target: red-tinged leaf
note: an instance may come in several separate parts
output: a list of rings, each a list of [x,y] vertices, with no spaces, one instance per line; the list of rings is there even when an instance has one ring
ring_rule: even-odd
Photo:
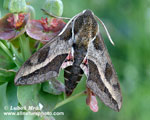
[[[19,36],[25,32],[25,26],[27,23],[29,19],[29,14],[21,13],[17,15],[15,15],[11,13],[8,14],[1,19],[0,20],[0,39],[9,40],[14,39]]]
[[[64,23],[62,20],[54,18],[53,20],[52,18],[51,26],[52,28],[50,29],[54,32],[55,32],[59,31],[63,29],[65,25],[65,21]]]
[[[44,43],[47,42],[53,38],[60,33],[60,31],[64,28],[65,24],[61,19],[58,19],[54,18],[50,21],[52,22],[48,22],[48,21],[47,17],[46,19],[41,18],[41,20],[30,20],[27,26],[27,27],[26,31],[29,36],[34,39],[39,40]]]
[[[97,112],[98,110],[98,102],[97,104],[96,96],[93,96],[92,94],[91,99],[89,106],[90,108],[93,112]]]
[[[96,99],[96,97],[92,91],[88,88],[87,89],[87,96],[86,103],[90,108],[93,112],[97,112],[98,110],[98,103]]]

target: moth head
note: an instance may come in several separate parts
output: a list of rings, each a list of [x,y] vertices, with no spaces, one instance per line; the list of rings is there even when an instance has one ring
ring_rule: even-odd
[[[98,24],[94,16],[95,16],[93,12],[90,10],[85,10],[82,12],[75,18],[74,23],[74,31],[75,35],[78,35],[80,39],[81,38],[88,39],[93,39],[96,35],[98,31]]]

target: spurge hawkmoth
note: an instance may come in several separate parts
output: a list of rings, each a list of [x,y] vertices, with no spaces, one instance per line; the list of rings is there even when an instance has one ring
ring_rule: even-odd
[[[111,62],[110,58],[99,31],[99,26],[96,20],[97,17],[94,15],[92,11],[88,10],[84,10],[84,11],[78,14],[71,19],[69,21],[60,33],[34,54],[25,62],[18,72],[15,78],[15,85],[28,85],[38,83],[57,77],[61,69],[64,69],[65,87],[65,92],[67,96],[70,96],[76,86],[84,73],[87,77],[86,84],[88,88],[104,102],[104,104],[117,111],[119,111],[121,107],[122,103],[122,97],[120,87],[116,73]]]

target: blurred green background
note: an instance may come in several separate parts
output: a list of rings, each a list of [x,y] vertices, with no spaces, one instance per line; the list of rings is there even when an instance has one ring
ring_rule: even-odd
[[[81,97],[76,100],[65,105],[55,110],[58,111],[63,111],[65,115],[63,116],[57,116],[55,120],[134,120],[150,120],[150,41],[149,43],[150,37],[150,0],[62,0],[64,5],[64,9],[63,16],[68,17],[72,17],[85,9],[91,9],[105,24],[116,46],[112,46],[107,37],[100,23],[100,30],[107,46],[109,52],[112,59],[112,62],[117,72],[121,86],[123,99],[123,103],[122,108],[120,112],[116,112],[105,106],[99,99],[99,110],[97,113],[93,113],[86,104],[85,99],[87,97]],[[41,11],[41,5],[44,0],[25,0],[36,9],[36,19],[39,19],[43,15]],[[79,91],[81,88],[85,87],[85,81],[81,81],[76,90],[75,89],[75,93]],[[3,0],[0,0],[0,9],[2,16],[8,12],[2,8]],[[5,64],[9,58],[5,59]],[[0,54],[5,54],[1,52]]]

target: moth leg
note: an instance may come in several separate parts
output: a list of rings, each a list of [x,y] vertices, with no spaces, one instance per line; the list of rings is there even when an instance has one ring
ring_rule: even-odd
[[[83,70],[85,75],[88,77],[89,72],[88,67],[88,61],[86,57],[85,57],[83,61],[80,66],[82,70]]]
[[[69,66],[72,66],[73,64],[74,58],[71,52],[70,52],[63,63],[61,67],[61,69],[63,69]]]

